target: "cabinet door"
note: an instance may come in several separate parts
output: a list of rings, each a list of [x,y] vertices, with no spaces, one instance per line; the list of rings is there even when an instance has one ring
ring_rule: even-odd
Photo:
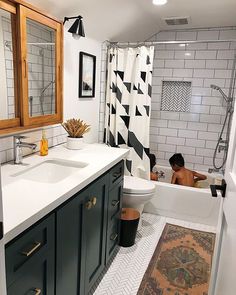
[[[23,125],[27,126],[61,122],[62,118],[62,24],[61,24],[26,7],[20,5],[19,10],[20,48],[20,54],[22,87],[21,88],[22,108],[21,112]]]
[[[31,295],[35,294],[48,295],[53,295],[55,291],[55,219],[53,214],[31,228],[25,233],[22,234],[18,239],[7,245],[5,253],[6,253],[7,295]]]
[[[79,294],[80,286],[80,282],[79,278],[80,274],[81,254],[81,238],[82,216],[83,202],[84,198],[88,196],[88,190],[85,191],[76,195],[74,199],[70,201],[65,205],[57,211],[56,219],[57,221],[56,239],[57,243],[56,266],[56,295],[75,295]]]
[[[95,282],[98,277],[103,269],[105,265],[105,255],[106,235],[107,213],[108,191],[108,179],[107,174],[91,185],[89,192],[89,196],[85,200],[83,207],[83,217],[82,240],[82,266],[81,279],[84,284],[81,289],[81,294],[87,294],[90,289]]]

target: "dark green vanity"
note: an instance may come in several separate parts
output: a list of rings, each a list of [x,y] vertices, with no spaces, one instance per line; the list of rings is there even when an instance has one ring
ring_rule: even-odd
[[[41,220],[12,241],[6,245],[6,264],[7,286],[7,295],[86,295],[96,281],[108,262],[119,242],[120,233],[119,230],[119,217],[121,209],[121,200],[123,184],[123,177],[124,171],[123,160],[116,165],[88,186],[76,194],[46,217]]]

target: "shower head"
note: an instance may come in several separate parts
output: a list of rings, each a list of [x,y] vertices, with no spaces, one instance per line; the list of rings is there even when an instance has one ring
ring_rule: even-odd
[[[52,81],[51,81],[41,90],[40,97],[42,97],[44,93],[49,87],[55,83],[55,80],[54,80]]]
[[[211,87],[211,88],[219,91],[220,89],[220,87],[216,85],[213,84],[209,86]]]
[[[215,90],[219,91],[227,103],[228,102],[231,100],[229,98],[219,86],[213,84],[209,86],[211,87],[211,88]]]

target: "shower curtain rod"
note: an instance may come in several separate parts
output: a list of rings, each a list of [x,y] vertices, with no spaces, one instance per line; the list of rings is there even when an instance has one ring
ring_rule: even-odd
[[[120,47],[124,46],[137,47],[143,45],[152,45],[171,44],[182,44],[189,45],[187,44],[205,43],[211,43],[230,42],[236,42],[236,39],[226,39],[224,40],[187,40],[169,41],[151,41],[133,42],[115,42],[107,41],[110,45],[111,46]]]

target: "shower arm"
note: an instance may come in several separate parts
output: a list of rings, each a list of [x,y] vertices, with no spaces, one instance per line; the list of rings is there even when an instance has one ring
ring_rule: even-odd
[[[46,90],[50,87],[50,85],[55,83],[55,81],[50,81],[42,90],[40,94],[40,99],[41,99]]]
[[[226,102],[230,102],[231,100],[231,98],[226,95],[220,87],[218,90],[221,94]]]

